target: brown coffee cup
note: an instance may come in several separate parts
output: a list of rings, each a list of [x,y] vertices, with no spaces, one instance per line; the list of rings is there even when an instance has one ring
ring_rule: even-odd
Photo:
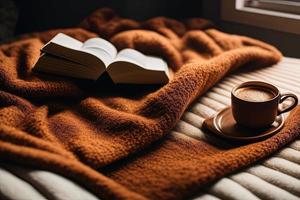
[[[290,93],[280,94],[278,88],[271,84],[259,81],[249,81],[241,84],[234,88],[231,93],[232,113],[235,120],[238,124],[245,126],[249,128],[262,128],[270,126],[275,120],[277,116],[285,112],[292,110],[298,103],[298,99],[296,95]],[[279,108],[280,104],[288,98],[294,99],[293,100],[292,104],[287,107],[283,109]]]

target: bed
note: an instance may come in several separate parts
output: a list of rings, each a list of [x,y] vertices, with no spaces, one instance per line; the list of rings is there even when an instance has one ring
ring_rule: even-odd
[[[300,199],[300,137],[281,150],[264,160],[238,172],[222,178],[211,184],[205,187],[195,196],[191,199],[204,200],[210,200],[227,199],[231,200],[244,199],[275,199],[286,200]],[[289,91],[295,93],[300,99],[300,59],[284,57],[281,62],[271,67],[259,69],[250,72],[240,71],[225,77],[221,81],[193,103],[186,111],[174,129],[170,134],[178,135],[184,140],[195,140],[199,139],[208,141],[212,143],[220,143],[224,145],[225,141],[201,129],[204,120],[230,104],[230,90],[236,85],[242,82],[250,80],[259,80],[269,82],[275,84],[283,92]],[[1,163],[0,174],[0,195],[1,199],[21,200],[38,199],[53,199],[60,200],[75,199],[94,200],[99,199],[85,188],[60,175],[51,172],[38,169],[28,168],[5,163]]]

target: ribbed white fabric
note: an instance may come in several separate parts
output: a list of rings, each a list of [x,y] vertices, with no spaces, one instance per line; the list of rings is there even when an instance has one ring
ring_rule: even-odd
[[[22,179],[30,183],[42,193],[46,198],[53,200],[98,200],[98,198],[89,192],[88,192],[80,186],[56,174],[48,172],[49,171],[35,170],[9,165],[5,167],[12,173],[16,175]]]
[[[95,195],[80,186],[72,181],[64,177],[54,173],[46,171],[35,169],[21,167],[9,164],[1,164],[0,173],[0,199],[7,200],[44,200],[48,199],[53,200],[99,200]]]
[[[204,189],[193,199],[200,200],[253,200],[257,199],[288,200],[293,200],[300,199],[300,137],[298,139],[269,158],[242,171],[223,178],[217,181]],[[201,129],[204,119],[213,115],[218,111],[230,105],[230,94],[232,87],[245,81],[258,80],[269,82],[274,84],[283,92],[294,92],[300,99],[300,59],[284,58],[281,62],[271,67],[256,70],[248,72],[242,71],[226,77],[203,96],[195,101],[184,114],[171,134],[181,135],[183,140],[192,137],[196,139],[206,140],[212,143],[226,147],[227,142],[211,134],[204,133]],[[48,197],[50,193],[58,200],[63,200],[67,198],[74,199],[79,196],[88,199],[96,199],[96,197],[87,191],[63,177],[52,173],[34,169],[18,170],[18,168],[10,168],[10,173],[0,168],[0,175],[5,174],[8,180],[15,180],[13,181],[4,181],[0,178],[0,195],[9,195],[8,191],[12,191],[20,182],[25,183],[22,189],[26,195],[31,194],[35,197],[46,198],[41,196],[42,194]],[[20,198],[20,196],[11,194],[9,199],[18,200],[26,200],[28,196],[22,196],[25,198]],[[27,181],[20,180],[18,181],[16,175]]]
[[[45,200],[46,198],[36,190],[34,188],[31,184],[19,178],[13,174],[6,170],[2,168],[0,168],[0,197],[1,199],[10,200],[28,200],[32,199],[41,200]]]

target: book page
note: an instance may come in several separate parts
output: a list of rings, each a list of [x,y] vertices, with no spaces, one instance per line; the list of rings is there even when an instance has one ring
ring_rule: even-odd
[[[92,38],[83,43],[81,50],[85,52],[87,52],[96,56],[104,62],[107,67],[115,58],[117,54],[117,50],[110,42],[100,38]]]
[[[147,56],[145,60],[145,68],[148,69],[156,70],[161,71],[165,71],[168,77],[169,77],[169,71],[167,63],[162,59],[157,57],[151,56]]]
[[[45,45],[46,47],[48,44],[49,43],[55,43],[62,46],[72,49],[76,49],[79,50],[83,45],[83,43],[78,40],[71,37],[62,33],[60,33],[58,34]]]
[[[167,72],[168,70],[168,66],[166,62],[162,59],[158,57],[151,56],[147,56],[136,50],[132,49],[124,49],[118,53],[116,58],[115,61],[124,61],[128,62],[133,63],[145,69],[150,70],[165,71]]]
[[[162,59],[158,57],[144,55],[144,54],[136,50],[132,49],[125,49],[120,51],[117,56],[115,60],[108,66],[107,71],[114,83],[140,84],[164,84],[168,82],[171,78],[169,72],[168,66],[166,62]]]

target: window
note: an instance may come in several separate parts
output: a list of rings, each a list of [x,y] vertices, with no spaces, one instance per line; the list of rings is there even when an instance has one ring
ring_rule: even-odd
[[[293,33],[300,34],[300,0],[227,0],[223,0],[221,8],[222,8],[222,19],[228,21],[247,24],[254,26],[287,32]]]
[[[284,13],[296,14],[299,15],[300,13],[300,0],[245,0],[244,2],[244,6],[250,8],[255,8],[272,11],[276,11]]]

